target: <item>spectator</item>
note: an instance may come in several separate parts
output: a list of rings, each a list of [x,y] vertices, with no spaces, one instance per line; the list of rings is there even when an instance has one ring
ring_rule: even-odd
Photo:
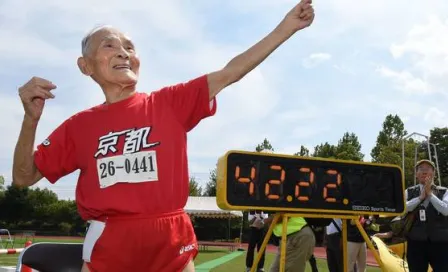
[[[250,236],[247,254],[246,257],[246,271],[250,271],[253,264],[255,249],[257,248],[258,255],[264,239],[265,233],[263,226],[256,223],[269,217],[262,211],[249,211],[248,217],[250,228]],[[257,267],[257,271],[260,272],[264,271],[265,251],[263,251],[262,255]]]
[[[350,224],[347,224],[347,259],[348,257],[347,265],[349,269],[348,271],[351,272],[357,271],[358,272],[364,272],[366,268],[367,252],[366,243],[353,220],[351,220]]]
[[[408,213],[413,213],[414,217],[413,223],[409,232],[406,236],[408,241],[407,252],[407,260],[410,272],[426,272],[429,264],[433,268],[435,272],[443,272],[448,271],[448,201],[447,187],[434,186],[435,164],[428,160],[422,160],[416,163],[416,176],[419,184],[406,189],[406,207]]]
[[[342,220],[336,217],[331,224],[326,227],[326,239],[327,243],[326,247],[327,261],[327,265],[330,272],[343,272],[343,258],[341,234],[342,232]]]

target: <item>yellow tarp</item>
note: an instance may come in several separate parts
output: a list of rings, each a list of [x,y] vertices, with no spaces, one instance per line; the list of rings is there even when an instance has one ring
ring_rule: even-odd
[[[376,237],[372,237],[373,241],[376,245],[378,253],[386,271],[391,272],[409,272],[408,265],[406,261],[402,258],[405,258],[404,254],[406,249],[407,244],[406,242],[387,246],[380,238]],[[427,271],[429,272],[433,271],[430,266]]]
[[[384,266],[385,270],[385,271],[392,272],[408,272],[408,266],[406,261],[404,260],[399,256],[383,242],[380,238],[376,237],[372,237],[372,239],[376,245],[381,260]]]

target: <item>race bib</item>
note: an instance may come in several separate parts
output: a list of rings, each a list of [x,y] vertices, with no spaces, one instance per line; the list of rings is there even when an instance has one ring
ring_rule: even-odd
[[[106,188],[119,182],[126,183],[132,183],[149,182],[158,180],[157,162],[156,155],[156,151],[152,150],[153,151],[146,151],[109,157],[97,160],[97,167],[99,183],[101,188]]]

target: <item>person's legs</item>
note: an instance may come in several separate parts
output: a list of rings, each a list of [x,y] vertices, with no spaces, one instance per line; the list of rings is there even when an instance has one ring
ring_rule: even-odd
[[[355,266],[360,249],[360,243],[352,242],[347,242],[347,263],[348,271],[350,272],[354,272],[355,270]]]
[[[258,229],[251,227],[250,230],[250,235],[248,248],[246,256],[246,268],[251,268],[253,264],[255,248],[256,248],[258,241]]]
[[[309,261],[312,271],[313,272],[318,272],[317,262],[315,257],[313,253],[310,258]]]
[[[182,272],[195,272],[195,269],[193,260],[190,260],[187,265],[183,270]]]
[[[314,251],[315,243],[315,237],[313,232],[310,227],[305,227],[295,235],[292,235],[292,240],[291,247],[288,251],[291,257],[287,258],[285,266],[286,271],[291,271],[304,272],[306,268],[306,264],[309,260]]]
[[[327,266],[329,270],[329,272],[343,272],[343,261],[342,257],[341,238],[339,234],[333,234],[327,236],[327,246],[326,250],[327,256]]]
[[[329,245],[327,241],[326,253],[327,267],[329,271],[330,272],[337,272],[334,267],[335,267],[335,260],[334,255],[331,248],[330,249]]]
[[[257,250],[257,254],[260,254],[260,250],[264,239],[265,234],[263,229],[260,229],[258,232]],[[265,257],[266,247],[261,256],[261,258],[258,264],[258,269],[263,269],[264,267]]]
[[[310,227],[305,227],[297,233],[290,234],[287,239],[286,252],[285,268],[285,272],[304,272],[308,261],[313,253],[315,245],[315,237],[313,232]],[[270,272],[278,272],[280,267],[280,260],[281,246],[279,246],[277,254],[273,264],[271,265]]]
[[[437,272],[448,271],[448,243],[430,243],[428,248],[429,252],[429,262],[434,272]]]
[[[420,242],[416,241],[408,240],[407,247],[406,259],[408,264],[409,272],[427,272],[428,270],[429,258],[428,259],[429,253],[428,255],[430,249],[427,242]]]
[[[90,272],[90,271],[86,263],[87,262],[84,262],[82,267],[81,272]]]
[[[366,243],[364,242],[359,245],[359,250],[357,260],[357,272],[365,272],[366,268],[366,262],[367,256]]]

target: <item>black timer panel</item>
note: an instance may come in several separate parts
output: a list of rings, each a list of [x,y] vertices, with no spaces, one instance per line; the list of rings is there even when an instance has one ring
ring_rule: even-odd
[[[396,167],[365,163],[356,163],[341,161],[333,161],[313,159],[308,159],[301,157],[279,157],[260,154],[230,153],[227,158],[227,200],[229,205],[236,206],[259,207],[281,208],[291,208],[313,210],[360,212],[400,213],[404,211],[402,174],[400,168]]]

